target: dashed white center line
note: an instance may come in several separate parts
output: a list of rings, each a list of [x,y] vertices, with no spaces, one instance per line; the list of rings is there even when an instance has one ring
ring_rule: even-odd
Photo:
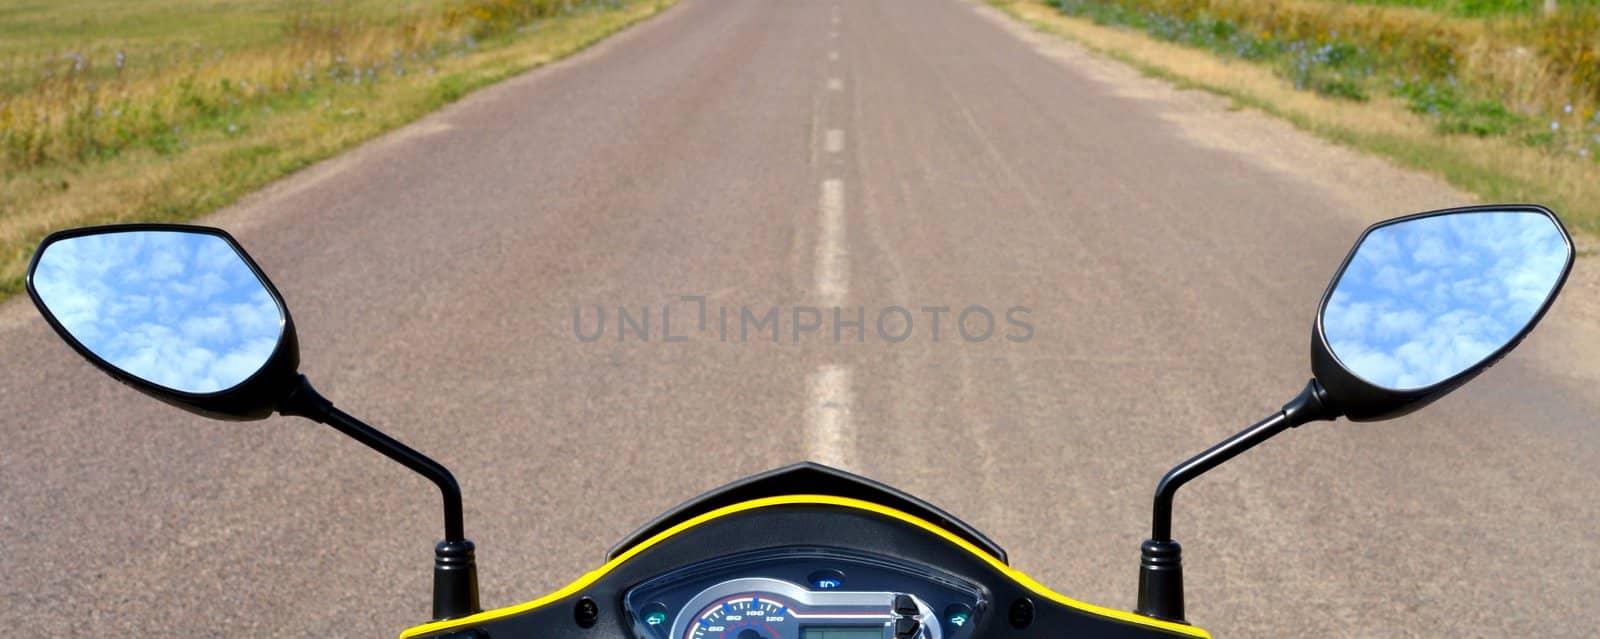
[[[847,470],[854,469],[855,434],[851,422],[851,411],[854,400],[851,381],[851,370],[848,366],[829,364],[820,367],[807,378],[806,431],[805,444],[809,460]],[[819,231],[816,244],[815,287],[818,304],[823,307],[838,307],[843,304],[848,292],[849,264],[845,233],[845,201],[843,180],[830,178],[821,182]],[[828,154],[841,153],[846,143],[843,129],[827,129],[823,147]],[[839,7],[835,4],[831,9],[829,38],[839,38]],[[826,83],[827,91],[842,92],[845,84],[841,78],[829,77]],[[827,57],[831,62],[841,59],[838,51],[830,50]]]
[[[820,227],[816,250],[815,277],[819,303],[824,307],[841,306],[848,289],[848,255],[845,249],[844,208],[844,190],[842,181],[838,179],[828,179],[823,182],[820,204]]]
[[[851,469],[854,464],[855,435],[850,423],[852,402],[851,373],[849,367],[838,365],[823,365],[809,376],[806,417],[806,448],[810,460],[838,468]]]

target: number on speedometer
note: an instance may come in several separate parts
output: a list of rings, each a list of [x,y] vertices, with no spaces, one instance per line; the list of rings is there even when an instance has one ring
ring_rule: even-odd
[[[700,613],[685,635],[684,639],[784,639],[778,628],[788,619],[788,604],[774,599],[741,594],[712,604]]]

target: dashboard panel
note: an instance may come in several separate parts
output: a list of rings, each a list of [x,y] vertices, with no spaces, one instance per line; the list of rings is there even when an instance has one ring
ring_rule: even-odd
[[[626,592],[623,602],[637,639],[969,639],[988,601],[977,585],[929,567],[897,562],[840,548],[820,547],[788,547],[735,555],[693,565],[640,584]]]

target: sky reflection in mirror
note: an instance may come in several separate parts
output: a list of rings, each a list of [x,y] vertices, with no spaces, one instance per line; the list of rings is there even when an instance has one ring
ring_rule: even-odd
[[[65,238],[49,245],[39,260],[32,278],[34,289],[56,320],[88,350],[125,372],[174,390],[199,394],[222,391],[240,384],[264,365],[275,348],[283,330],[283,314],[265,286],[229,243],[215,235],[174,231],[128,231]]]
[[[1552,292],[1567,263],[1569,248],[1557,226],[1543,214],[1528,212],[1469,212],[1426,217],[1377,228],[1366,236],[1337,283],[1322,316],[1324,334],[1330,348],[1347,369],[1376,386],[1399,390],[1429,387],[1469,369],[1515,338],[1530,322]]]

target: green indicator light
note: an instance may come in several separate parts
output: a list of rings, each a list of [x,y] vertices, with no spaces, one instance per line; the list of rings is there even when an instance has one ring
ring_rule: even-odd
[[[667,617],[666,613],[657,611],[646,614],[645,621],[649,626],[658,626],[666,622]]]
[[[968,613],[962,612],[958,612],[950,615],[948,620],[950,624],[956,627],[962,627],[968,621],[969,617]]]

